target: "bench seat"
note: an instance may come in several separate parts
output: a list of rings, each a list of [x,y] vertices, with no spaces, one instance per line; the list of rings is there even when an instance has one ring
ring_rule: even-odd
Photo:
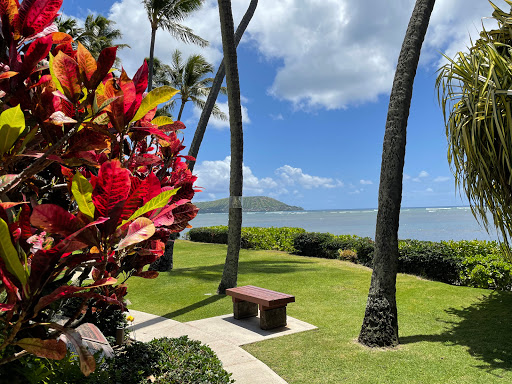
[[[235,319],[239,319],[248,317],[257,316],[259,307],[260,315],[260,328],[265,329],[269,329],[286,326],[286,305],[291,302],[295,302],[295,296],[282,293],[250,285],[240,287],[232,288],[226,290],[227,295],[232,296],[233,304],[233,310]]]

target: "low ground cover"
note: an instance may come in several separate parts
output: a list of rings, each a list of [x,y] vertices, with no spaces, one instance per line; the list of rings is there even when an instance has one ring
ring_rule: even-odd
[[[250,284],[296,295],[296,302],[288,306],[288,315],[318,326],[318,330],[296,334],[246,346],[244,348],[263,361],[290,383],[501,383],[512,381],[512,326],[509,320],[512,315],[512,293],[456,286],[424,280],[414,276],[398,274],[397,297],[401,346],[394,350],[370,350],[356,343],[364,312],[371,274],[370,268],[344,261],[295,256],[282,252],[241,250],[238,286]],[[214,294],[220,280],[226,252],[226,245],[177,241],[175,251],[175,269],[152,280],[130,279],[128,299],[132,302],[131,308],[157,314],[183,322],[232,313],[231,298]]]

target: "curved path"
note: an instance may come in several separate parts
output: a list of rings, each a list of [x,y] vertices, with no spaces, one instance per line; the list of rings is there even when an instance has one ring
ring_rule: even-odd
[[[183,323],[170,319],[134,310],[129,310],[130,314],[136,319],[130,328],[132,332],[131,337],[139,341],[146,342],[158,337],[178,337],[186,335],[191,339],[198,340],[202,343],[208,345],[217,355],[222,362],[225,369],[231,373],[237,384],[286,384],[286,382],[265,364],[241,348],[242,345],[299,332],[316,329],[317,327],[288,316],[287,320],[288,326],[266,331],[259,328],[259,318],[255,317],[236,321],[231,314]]]

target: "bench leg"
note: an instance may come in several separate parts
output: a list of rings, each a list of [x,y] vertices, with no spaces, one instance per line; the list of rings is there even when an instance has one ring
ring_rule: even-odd
[[[278,308],[264,310],[263,307],[260,311],[260,328],[264,330],[272,329],[274,328],[286,326],[287,322],[286,313],[286,306]]]
[[[253,303],[245,301],[233,301],[233,308],[234,318],[236,319],[240,319],[244,318],[257,316],[258,312],[258,304]]]

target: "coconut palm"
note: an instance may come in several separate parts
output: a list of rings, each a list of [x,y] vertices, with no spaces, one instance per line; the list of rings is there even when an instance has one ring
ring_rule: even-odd
[[[101,15],[94,16],[92,15],[88,15],[85,22],[84,31],[85,41],[84,45],[91,53],[97,59],[102,49],[116,45],[120,49],[130,46],[126,44],[114,44],[114,41],[122,38],[122,34],[120,30],[114,28],[115,22]]]
[[[512,11],[506,13],[491,3],[494,8],[493,17],[499,25],[497,29],[483,32],[466,53],[459,52],[454,59],[447,58],[449,62],[439,70],[436,86],[445,120],[448,143],[448,158],[455,176],[456,184],[463,189],[469,201],[473,214],[489,232],[490,227],[487,217],[488,212],[492,215],[494,225],[502,234],[502,244],[509,255],[512,232],[512,109],[510,99],[512,92],[512,57],[510,49],[512,38]],[[505,0],[511,7],[512,1]]]
[[[398,325],[396,301],[396,281],[398,258],[398,233],[406,139],[406,131],[414,80],[422,46],[435,0],[417,0],[405,36],[399,57],[391,92],[384,138],[380,180],[373,266],[373,270],[365,314],[358,342],[370,347],[390,347],[398,344]]]
[[[208,42],[197,35],[189,28],[180,23],[192,12],[200,8],[205,0],[141,0],[146,10],[151,26],[150,58],[149,63],[148,91],[152,89],[153,75],[153,66],[154,48],[156,35],[156,31],[160,28],[167,30],[172,35],[176,38],[185,42],[197,44],[202,47],[206,46]]]
[[[224,62],[221,62],[216,74],[206,101],[206,103],[203,109],[189,149],[188,155],[195,160],[187,160],[187,163],[191,172],[193,171],[197,157],[205,132],[209,119],[213,111],[218,94],[221,88],[222,83],[225,76],[225,69]],[[238,45],[249,23],[253,16],[259,0],[251,0],[247,10],[242,19],[235,33],[235,44]]]
[[[155,65],[154,78],[155,85],[169,85],[181,91],[173,100],[164,107],[166,112],[171,113],[179,103],[179,111],[177,116],[177,120],[181,120],[182,114],[186,103],[190,101],[200,109],[204,108],[205,102],[204,97],[208,96],[214,78],[205,76],[213,72],[214,68],[203,56],[197,54],[189,56],[186,61],[183,61],[181,51],[175,50],[172,56],[171,66],[159,63]],[[214,116],[222,120],[227,120],[227,116],[219,109],[218,105],[215,104],[212,112]],[[220,92],[226,95],[226,87],[221,87]]]
[[[218,294],[225,294],[225,290],[232,287],[237,287],[238,263],[241,239],[242,213],[242,203],[241,205],[243,178],[242,172],[243,158],[243,132],[239,78],[233,20],[230,0],[218,0],[224,58],[224,64],[226,68],[226,76],[228,96],[229,114],[231,138],[230,188],[230,199],[228,219],[228,248],[221,281],[218,288]]]
[[[85,41],[84,31],[85,32],[84,28],[79,27],[77,20],[71,17],[63,20],[62,16],[56,19],[55,22],[57,25],[59,32],[63,32],[69,34],[75,41],[79,41],[83,44]]]

